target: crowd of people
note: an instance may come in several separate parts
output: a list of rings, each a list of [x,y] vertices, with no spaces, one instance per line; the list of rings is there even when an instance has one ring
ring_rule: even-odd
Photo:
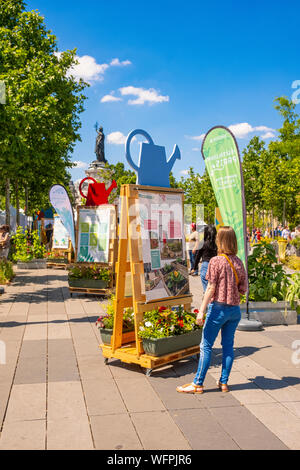
[[[290,228],[286,225],[279,225],[272,229],[267,228],[264,230],[259,229],[261,228],[254,227],[251,232],[247,228],[247,238],[251,243],[258,242],[263,238],[282,238],[286,240],[290,241],[300,236],[300,225],[294,228]]]

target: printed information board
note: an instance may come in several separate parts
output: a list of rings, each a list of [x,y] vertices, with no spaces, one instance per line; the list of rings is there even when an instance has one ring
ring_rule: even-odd
[[[77,241],[76,260],[79,262],[99,262],[108,263],[109,259],[109,247],[110,241],[115,235],[115,231],[113,230],[115,217],[115,207],[112,205],[100,205],[102,206],[88,208],[84,207],[79,208],[77,224]]]
[[[183,203],[181,194],[154,193],[154,192],[139,191],[139,222],[141,227],[142,249],[145,277],[145,292],[147,301],[177,296],[189,293],[189,282],[186,255],[183,215]]]
[[[55,249],[68,249],[69,245],[69,237],[68,232],[62,223],[61,219],[58,215],[54,215],[54,222],[53,241],[52,248]]]

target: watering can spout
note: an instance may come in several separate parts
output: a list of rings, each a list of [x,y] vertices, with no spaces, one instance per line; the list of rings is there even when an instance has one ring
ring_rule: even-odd
[[[175,144],[173,151],[173,152],[167,163],[169,173],[170,172],[171,172],[175,162],[178,158],[179,161],[181,158],[181,154],[178,146],[176,145]]]

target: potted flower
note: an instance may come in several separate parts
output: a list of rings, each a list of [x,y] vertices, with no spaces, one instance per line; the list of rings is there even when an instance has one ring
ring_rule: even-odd
[[[58,251],[54,251],[56,252],[48,252],[47,255],[47,261],[51,263],[62,264],[67,264],[68,262],[67,258]]]
[[[293,300],[297,300],[292,293],[296,293],[297,289],[290,289],[291,283],[300,282],[300,275],[297,280],[292,281],[291,276],[286,273],[282,264],[278,262],[274,247],[270,244],[262,241],[258,244],[254,245],[253,253],[248,258],[249,297],[249,309],[264,325],[289,324],[293,324],[297,323],[297,315],[292,306],[294,305]],[[242,303],[241,307],[242,313],[245,313],[246,305]]]
[[[101,316],[97,319],[96,324],[100,332],[101,338],[104,344],[111,344],[111,338],[112,340],[114,321],[115,312],[114,305],[115,297],[113,294],[105,308],[106,314]],[[134,313],[132,308],[125,308],[123,314],[123,342],[127,343],[126,342],[126,338],[129,342],[134,339],[132,334],[127,334],[134,331]]]
[[[199,311],[195,309],[193,313],[184,311],[183,307],[171,308],[162,306],[144,314],[143,321],[139,329],[139,337],[142,339],[144,352],[152,356],[160,356],[198,345],[200,343],[202,335],[202,328],[196,324],[196,316]]]
[[[46,261],[44,258],[45,251],[45,247],[41,243],[38,233],[38,231],[34,231],[30,232],[27,230],[23,230],[23,227],[18,227],[15,235],[12,237],[13,249],[12,259],[17,263],[18,268],[23,269],[37,269],[46,268]]]
[[[108,287],[111,283],[112,275],[110,268],[100,266],[96,264],[92,263],[88,265],[79,263],[68,267],[69,271],[68,278],[69,287],[73,287],[97,289],[104,289]]]

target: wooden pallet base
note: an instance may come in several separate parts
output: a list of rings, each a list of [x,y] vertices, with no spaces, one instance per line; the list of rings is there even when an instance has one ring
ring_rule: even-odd
[[[123,362],[130,364],[131,363],[137,364],[144,368],[152,370],[166,364],[174,362],[188,357],[194,355],[199,354],[200,350],[199,345],[188,348],[181,350],[165,355],[156,357],[145,354],[137,355],[136,344],[134,343],[124,345],[113,352],[112,347],[108,345],[103,344],[99,346],[102,350],[103,356],[108,359],[113,358],[119,359]]]
[[[58,269],[64,269],[64,270],[66,269],[68,265],[67,264],[59,263],[47,263],[47,268]]]
[[[71,295],[71,297],[73,293],[77,293],[91,295],[110,295],[112,294],[112,290],[111,288],[101,289],[89,288],[69,287],[69,291]]]

